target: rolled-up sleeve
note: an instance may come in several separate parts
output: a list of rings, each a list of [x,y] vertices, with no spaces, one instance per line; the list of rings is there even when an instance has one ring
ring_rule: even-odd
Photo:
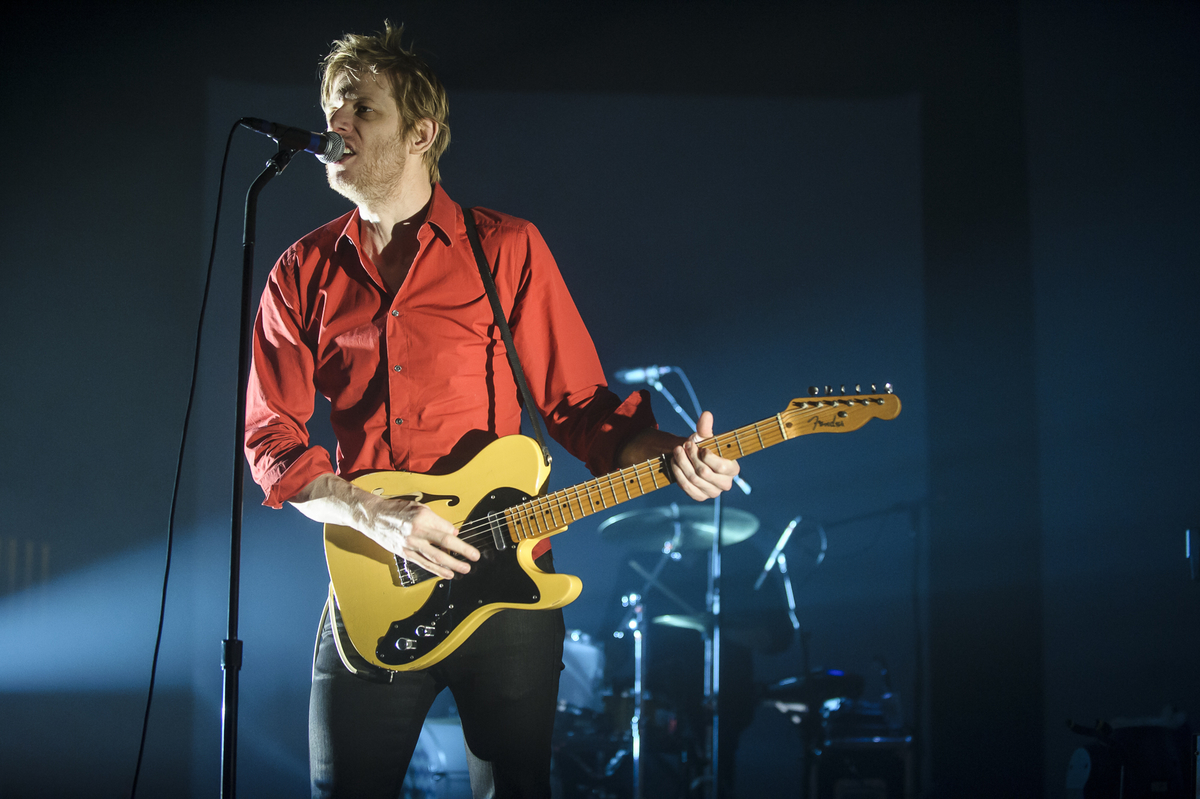
[[[623,401],[608,388],[593,342],[546,243],[533,223],[524,223],[525,237],[512,237],[513,246],[523,247],[523,252],[509,252],[510,263],[521,265],[511,321],[514,339],[531,391],[552,436],[597,476],[616,469],[616,458],[622,446],[637,433],[656,426],[648,392],[643,390],[633,393]]]
[[[295,282],[294,256],[289,250],[272,271],[263,294],[253,330],[252,359],[247,390],[245,438],[245,449],[254,479],[265,492],[265,505],[278,509],[320,474],[334,472],[328,451],[321,446],[311,446],[307,423],[313,414],[315,389],[313,384],[314,361],[313,351],[304,334]]]

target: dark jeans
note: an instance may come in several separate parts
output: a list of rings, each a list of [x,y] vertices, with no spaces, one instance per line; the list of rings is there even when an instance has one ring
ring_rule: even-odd
[[[512,797],[549,799],[551,743],[563,649],[564,623],[561,611],[503,610],[483,623],[465,643],[439,663],[421,671],[395,672],[390,683],[375,681],[351,674],[342,663],[332,637],[332,613],[320,633],[310,697],[309,729],[312,796],[397,799],[426,714],[441,689],[449,687],[457,704],[471,763],[472,787],[485,785],[489,765],[497,799]]]

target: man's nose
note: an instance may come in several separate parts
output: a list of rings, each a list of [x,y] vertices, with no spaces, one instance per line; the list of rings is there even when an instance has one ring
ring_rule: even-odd
[[[350,114],[344,105],[336,110],[330,115],[328,123],[328,129],[332,131],[341,131],[346,130],[349,126]]]

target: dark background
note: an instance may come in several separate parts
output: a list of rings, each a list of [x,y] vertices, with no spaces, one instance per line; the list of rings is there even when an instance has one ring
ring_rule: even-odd
[[[827,530],[829,557],[815,568],[810,527],[788,549],[814,665],[863,673],[872,698],[882,689],[871,659],[884,655],[918,740],[923,788],[936,796],[1061,797],[1068,756],[1081,742],[1063,722],[1158,716],[1169,706],[1200,717],[1200,585],[1188,580],[1183,531],[1197,523],[1197,267],[1200,262],[1200,7],[1193,3],[993,3],[691,4],[662,2],[567,8],[451,3],[195,7],[42,5],[6,20],[3,53],[10,154],[4,184],[3,524],[0,548],[0,796],[110,796],[128,793],[152,651],[169,503],[225,132],[243,114],[317,128],[315,64],[335,36],[403,20],[450,90],[453,139],[442,169],[450,196],[533,219],[552,245],[608,370],[663,362],[683,367],[722,430],[772,415],[811,384],[894,382],[905,412],[853,434],[790,442],[742,463],[755,493],[728,500],[761,520],[760,533],[730,550],[729,605],[777,609],[778,584],[753,595],[748,583],[777,535],[797,513]],[[142,795],[213,795],[219,784],[220,639],[224,636],[239,201],[272,145],[244,130],[235,137],[213,293],[209,307]],[[319,531],[293,511],[266,512],[249,485],[243,570],[241,788],[249,796],[305,794],[308,657],[325,586]],[[641,585],[626,562],[654,558],[597,536],[594,524],[578,524],[554,545],[560,569],[582,574],[587,588],[566,618],[622,659],[624,643],[611,639],[621,593]],[[346,208],[304,157],[263,193],[257,279],[286,244]],[[739,755],[739,787],[744,795],[796,796],[800,745],[785,718],[760,708]],[[755,680],[767,682],[800,673],[800,645],[755,659]],[[552,484],[560,488],[586,476],[560,452]],[[691,590],[704,565],[690,554],[671,578]],[[663,427],[683,430],[665,403],[655,402]],[[639,507],[680,499],[673,488]]]

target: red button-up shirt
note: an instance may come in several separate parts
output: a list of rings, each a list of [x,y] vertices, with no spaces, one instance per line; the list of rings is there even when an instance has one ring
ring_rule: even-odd
[[[269,276],[256,319],[248,394],[245,445],[254,478],[266,492],[265,504],[278,508],[320,474],[334,471],[327,450],[310,444],[306,423],[313,413],[314,389],[330,399],[332,425],[338,441],[337,472],[350,477],[369,471],[390,469],[442,474],[457,469],[492,439],[520,432],[519,392],[464,227],[462,209],[436,184],[425,220],[418,232],[419,248],[409,272],[393,297],[361,245],[359,213],[354,211],[310,233],[283,254]],[[613,470],[617,449],[636,433],[654,424],[647,392],[637,392],[622,402],[608,388],[593,344],[544,240],[531,222],[479,208],[475,214],[479,233],[531,392],[550,434],[597,475]]]

